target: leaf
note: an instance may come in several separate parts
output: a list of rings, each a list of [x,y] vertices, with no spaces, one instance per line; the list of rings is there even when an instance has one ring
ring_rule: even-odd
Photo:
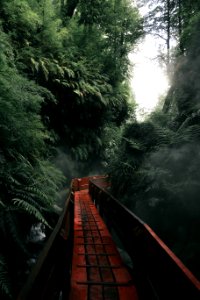
[[[45,77],[46,81],[48,81],[49,72],[45,65],[45,62],[42,60],[40,60],[40,66],[42,70]]]
[[[29,214],[36,218],[36,219],[44,224],[48,227],[50,228],[49,224],[47,222],[43,216],[37,208],[23,200],[21,199],[15,198],[13,199],[12,200],[12,201],[14,204],[15,205],[21,209],[25,211]]]
[[[34,60],[35,59],[31,57],[30,59],[32,64],[37,72],[39,71],[39,63]]]
[[[73,92],[82,98],[83,98],[83,93],[79,90],[75,89]]]

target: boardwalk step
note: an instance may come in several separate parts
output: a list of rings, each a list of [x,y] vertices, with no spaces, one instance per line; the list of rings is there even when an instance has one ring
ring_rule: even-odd
[[[99,214],[89,195],[88,190],[76,191],[74,195],[74,241],[72,266],[71,287],[70,300],[121,300],[137,300],[138,298],[135,286],[131,277],[123,263],[118,251],[106,226]]]

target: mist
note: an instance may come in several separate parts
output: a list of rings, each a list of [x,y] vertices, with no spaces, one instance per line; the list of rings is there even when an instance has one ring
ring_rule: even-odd
[[[97,175],[105,173],[105,169],[100,159],[98,158],[90,160],[84,161],[77,160],[70,152],[70,151],[59,146],[56,150],[57,153],[54,159],[54,163],[57,168],[62,171],[66,179],[65,180],[63,188],[59,193],[58,198],[56,201],[56,206],[58,206],[58,209],[64,206],[64,204],[66,200],[67,194],[68,196],[71,180],[74,178],[78,178]]]
[[[176,133],[171,144],[160,146],[158,149],[146,154],[144,160],[135,174],[135,179],[130,186],[130,174],[128,180],[128,185],[124,193],[124,203],[136,214],[154,229],[154,230],[187,266],[193,271],[196,276],[200,277],[200,260],[199,256],[200,250],[200,238],[199,234],[200,222],[200,183],[200,144],[198,136],[194,136],[195,129],[192,125],[191,128],[185,128],[180,132]]]
[[[184,41],[185,49],[184,54],[177,57],[174,67],[174,75],[172,81],[172,85],[167,97],[168,109],[164,111],[169,121],[160,127],[170,129],[171,133],[166,133],[169,137],[169,141],[163,145],[159,145],[158,149],[146,154],[143,162],[140,168],[140,172],[144,174],[146,186],[144,190],[140,190],[135,202],[131,200],[129,204],[136,213],[149,224],[166,243],[183,261],[192,271],[200,279],[200,237],[199,233],[200,223],[200,125],[200,75],[199,71],[200,67],[200,35],[199,31],[200,19],[195,17],[191,23],[187,31],[185,31],[182,37],[182,44]],[[150,116],[150,121],[156,122]]]

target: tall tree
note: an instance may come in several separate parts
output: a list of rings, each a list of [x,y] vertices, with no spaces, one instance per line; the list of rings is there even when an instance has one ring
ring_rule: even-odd
[[[145,26],[147,34],[148,32],[154,35],[165,43],[166,47],[165,54],[163,55],[162,56],[165,62],[168,73],[170,73],[171,55],[171,40],[177,36],[176,29],[174,24],[175,20],[176,2],[176,0],[159,0],[155,1],[149,0],[145,0],[143,1],[139,1],[140,5],[142,5],[146,4],[146,7],[147,5],[149,11],[145,17]]]
[[[111,126],[117,128],[125,121],[129,113],[128,100],[130,96],[127,86],[129,64],[128,59],[128,53],[142,33],[141,21],[137,9],[131,5],[131,1],[125,0],[92,1],[58,0],[15,0],[2,0],[0,8],[0,131],[1,138],[0,145],[0,237],[4,244],[0,252],[0,297],[4,299],[14,298],[18,288],[17,272],[21,273],[23,277],[26,265],[21,263],[29,258],[26,241],[32,225],[38,222],[42,222],[48,227],[48,215],[53,209],[54,198],[62,180],[60,172],[55,168],[51,162],[54,153],[53,146],[56,139],[57,145],[62,146],[76,162],[84,161],[91,165],[100,159],[104,149],[103,136],[106,127]],[[14,261],[11,251],[15,247],[18,260]],[[26,221],[27,227],[22,225]],[[16,270],[12,272],[13,265]]]
[[[126,124],[123,129],[112,144],[107,150],[108,154],[108,171],[110,171],[115,193],[121,197],[125,204],[152,226],[161,237],[199,278],[200,262],[199,256],[200,242],[198,229],[200,225],[199,183],[200,142],[200,78],[199,74],[200,62],[200,35],[199,31],[200,23],[199,1],[183,1],[174,1],[174,7],[171,15],[167,14],[170,10],[166,10],[166,24],[157,32],[177,37],[179,44],[176,49],[175,72],[170,90],[165,100],[163,111],[157,110],[143,122],[138,123],[132,120]],[[164,1],[157,1],[163,10]],[[161,18],[160,9],[157,17]],[[178,49],[181,44],[182,50]],[[150,2],[155,4],[155,0]],[[169,1],[165,1],[166,6]]]
[[[189,112],[193,111],[195,106],[194,102],[197,97],[196,94],[198,94],[196,87],[192,86],[191,80],[197,85],[197,79],[198,77],[196,69],[198,65],[198,51],[199,47],[198,42],[199,37],[198,36],[197,24],[199,23],[200,1],[186,1],[182,0],[177,2],[177,15],[178,17],[177,22],[177,26],[179,33],[179,39],[176,65],[172,85],[166,98],[164,103],[163,110],[165,113],[173,109],[177,106],[180,113],[186,116],[184,118],[182,115],[182,121],[186,118]],[[187,80],[183,80],[187,77],[188,71],[190,75]],[[195,60],[195,64],[193,63]]]

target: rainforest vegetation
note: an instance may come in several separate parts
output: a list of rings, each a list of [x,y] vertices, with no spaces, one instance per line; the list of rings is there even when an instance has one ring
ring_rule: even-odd
[[[79,176],[88,175],[92,168],[108,173],[111,177],[113,193],[131,209],[149,224],[186,264],[195,274],[200,275],[200,241],[198,230],[200,223],[199,187],[200,143],[200,80],[199,76],[200,60],[200,0],[143,0],[137,1],[139,5],[149,4],[149,14],[142,20],[132,0],[0,0],[0,7],[0,237],[1,241],[0,254],[0,299],[15,299],[28,271],[28,263],[35,254],[30,241],[31,228],[39,222],[49,229],[54,227],[55,203],[62,185],[73,176],[71,161],[79,171]],[[135,103],[129,87],[130,64],[128,55],[145,32],[157,33],[165,39],[167,52],[163,56],[171,81],[171,87],[161,106],[142,122],[138,122],[135,116]],[[55,161],[59,152],[67,156],[64,176]],[[178,46],[173,50],[170,43],[175,38]]]
[[[102,159],[106,141],[103,137],[107,127],[112,128],[120,127],[133,109],[128,103],[130,96],[127,80],[128,76],[128,54],[132,49],[136,41],[142,35],[142,22],[137,10],[131,5],[131,1],[110,0],[103,3],[99,0],[85,1],[65,0],[1,0],[0,11],[0,237],[1,241],[0,256],[0,299],[15,299],[20,287],[24,282],[30,260],[35,256],[30,240],[31,227],[39,222],[52,229],[54,225],[52,216],[57,195],[65,179],[60,170],[56,168],[55,164],[57,153],[63,151],[78,167],[81,174],[81,162],[87,172],[92,164],[98,164]],[[66,170],[68,180],[75,175]]]
[[[149,14],[145,17],[144,30],[163,37],[166,43],[165,62],[171,81],[171,86],[165,99],[151,115],[146,118],[144,122],[140,122],[130,119],[119,130],[108,151],[108,170],[112,178],[113,192],[135,213],[148,223],[167,244],[184,262],[193,272],[196,276],[200,276],[200,261],[199,257],[200,249],[199,227],[200,223],[200,208],[199,201],[200,187],[199,183],[200,177],[199,171],[200,155],[200,82],[199,72],[200,64],[200,33],[199,29],[200,23],[200,1],[185,1],[161,0],[155,1],[139,1],[141,6],[145,3],[149,4]],[[176,49],[172,49],[171,42],[175,38],[177,43]]]

